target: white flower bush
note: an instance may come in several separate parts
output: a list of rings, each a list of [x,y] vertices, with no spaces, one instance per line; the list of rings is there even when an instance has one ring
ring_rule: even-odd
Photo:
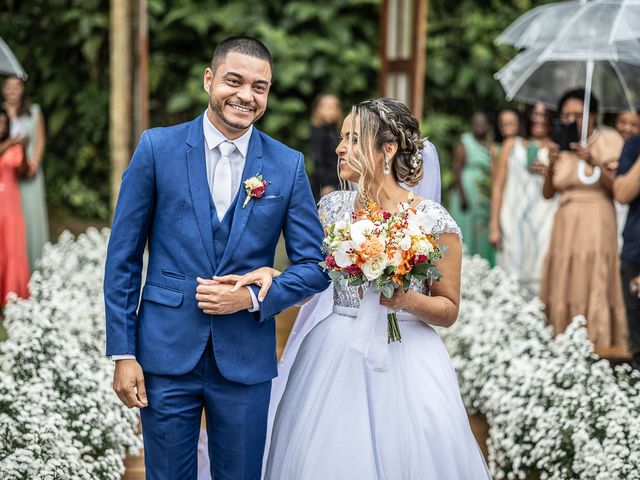
[[[2,480],[66,479],[119,480],[124,470],[123,459],[127,452],[136,453],[141,446],[138,430],[138,414],[122,405],[111,388],[113,365],[104,355],[104,313],[102,283],[108,233],[91,229],[76,239],[69,233],[63,234],[56,245],[46,247],[40,271],[33,276],[30,283],[31,299],[16,300],[6,308],[5,324],[9,338],[0,344],[0,470]]]
[[[462,395],[469,411],[485,414],[489,425],[489,466],[495,479],[527,479],[533,474],[542,479],[621,480],[640,479],[640,375],[626,366],[611,368],[608,361],[599,359],[593,352],[593,344],[587,339],[584,318],[578,316],[564,333],[554,339],[551,328],[547,326],[541,304],[499,269],[490,270],[487,262],[479,258],[466,258],[463,263],[462,298],[458,321],[449,329],[440,331],[450,353],[459,377]]]

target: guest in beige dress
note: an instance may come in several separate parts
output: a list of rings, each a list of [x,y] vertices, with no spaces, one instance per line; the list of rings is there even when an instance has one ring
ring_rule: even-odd
[[[553,153],[543,188],[545,199],[559,193],[559,204],[554,221],[549,249],[543,271],[540,295],[545,305],[548,320],[557,334],[563,332],[574,316],[583,314],[587,320],[588,335],[597,347],[626,346],[627,328],[620,281],[616,218],[612,196],[612,184],[615,168],[623,146],[623,139],[615,130],[595,128],[597,101],[592,96],[590,109],[587,147],[571,144],[572,150]],[[560,102],[558,109],[562,122],[577,122],[577,132],[581,132],[584,91],[576,90],[566,94]],[[580,159],[585,160],[586,165],[579,174]],[[598,169],[601,176],[596,181]]]

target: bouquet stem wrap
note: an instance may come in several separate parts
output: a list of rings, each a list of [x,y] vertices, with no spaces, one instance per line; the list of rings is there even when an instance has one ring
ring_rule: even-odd
[[[356,320],[357,324],[354,340],[352,344],[352,349],[364,355],[365,360],[374,370],[383,371],[387,369],[388,363],[388,342],[389,321],[388,317],[393,314],[395,317],[395,312],[391,312],[380,304],[380,293],[370,288],[367,289],[361,302]]]

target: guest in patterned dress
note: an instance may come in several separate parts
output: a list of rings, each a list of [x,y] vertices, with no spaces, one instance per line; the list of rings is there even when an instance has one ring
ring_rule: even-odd
[[[542,195],[543,175],[548,167],[549,151],[553,144],[549,136],[551,123],[551,115],[544,105],[539,103],[528,108],[525,114],[527,140],[518,136],[508,139],[503,145],[502,151],[494,165],[494,179],[492,191],[492,208],[489,241],[498,248],[497,264],[509,274],[514,276],[525,286],[537,294],[544,260],[548,247],[557,202],[553,199],[547,200]]]

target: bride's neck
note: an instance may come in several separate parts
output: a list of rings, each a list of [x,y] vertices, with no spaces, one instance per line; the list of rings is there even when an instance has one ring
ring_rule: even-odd
[[[367,189],[367,193],[371,199],[377,203],[382,210],[391,212],[397,210],[398,203],[399,204],[407,201],[408,191],[402,187],[394,180],[392,175],[385,175],[382,180],[374,183]]]

